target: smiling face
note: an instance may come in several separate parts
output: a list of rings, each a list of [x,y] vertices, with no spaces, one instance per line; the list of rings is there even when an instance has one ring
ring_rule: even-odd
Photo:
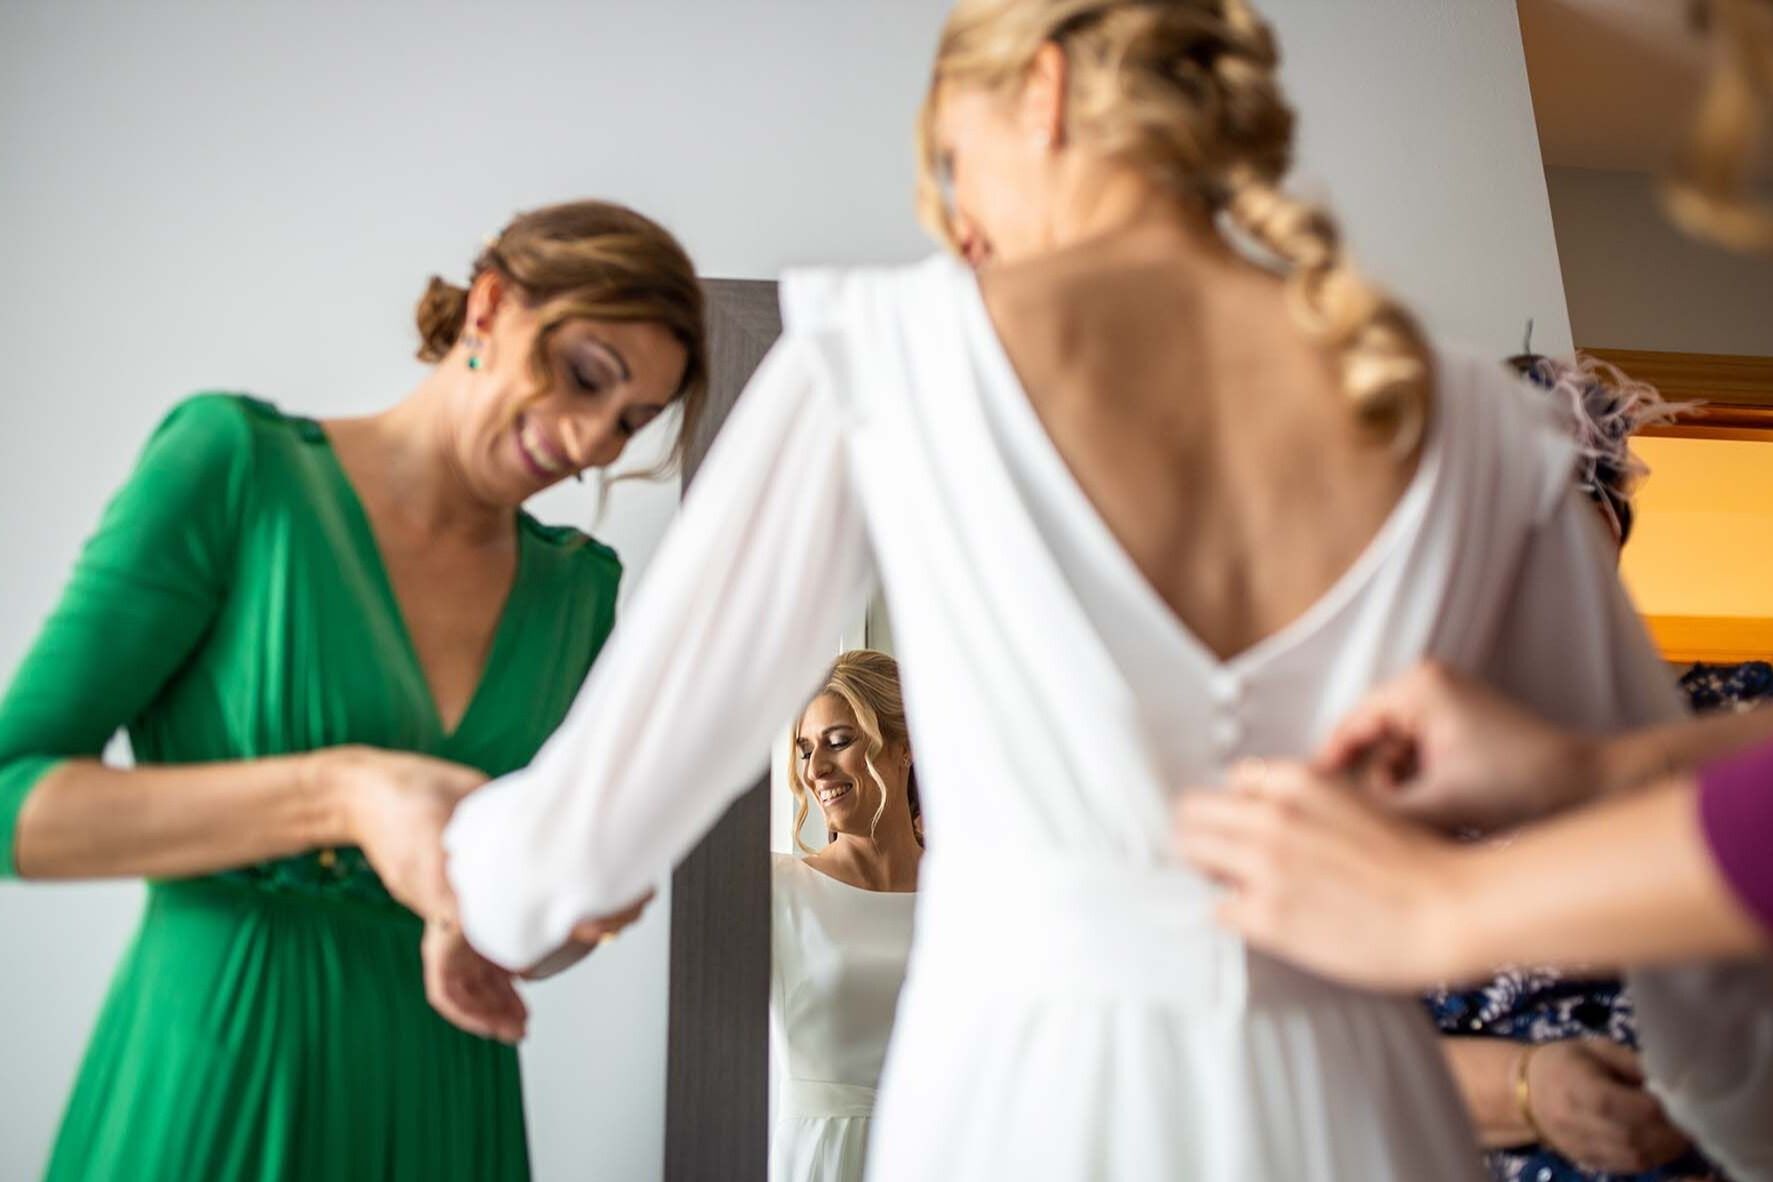
[[[457,459],[468,481],[488,503],[518,505],[542,490],[584,469],[613,465],[632,437],[668,407],[681,387],[689,354],[662,324],[574,318],[543,330],[544,307],[530,307],[498,276],[486,273],[476,283],[469,302],[469,328],[459,346],[467,370],[453,430]],[[545,335],[545,379],[539,383],[533,360],[538,335]]]
[[[870,771],[867,753],[869,738],[846,701],[834,692],[816,697],[804,712],[795,736],[796,777],[823,813],[826,829],[831,833],[870,836],[882,811],[883,793],[874,773],[884,782],[886,808],[909,808],[906,799],[909,759],[904,743],[888,743],[875,757],[874,772]]]

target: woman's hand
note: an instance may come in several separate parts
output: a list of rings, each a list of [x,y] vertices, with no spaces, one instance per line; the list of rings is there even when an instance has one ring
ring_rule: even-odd
[[[566,944],[520,974],[524,980],[534,981],[543,980],[571,967],[597,948],[615,939],[616,935],[637,920],[654,897],[656,892],[649,890],[639,900],[620,911],[604,917],[583,922],[576,926]]]
[[[1669,1121],[1658,1100],[1646,1090],[1638,1055],[1627,1047],[1602,1039],[1571,1039],[1533,1047],[1526,1068],[1530,1114],[1547,1146],[1589,1171],[1623,1174],[1644,1173],[1671,1162],[1692,1147],[1690,1140]]]
[[[1256,760],[1235,766],[1227,788],[1185,791],[1176,808],[1174,837],[1178,853],[1229,891],[1219,908],[1219,919],[1255,947],[1352,985],[1393,990],[1418,989],[1480,968],[1459,961],[1457,908],[1466,853],[1459,845],[1412,824],[1387,816],[1344,784],[1329,779],[1300,764]]]
[[[480,771],[420,755],[354,746],[314,752],[313,772],[334,803],[346,842],[359,846],[387,889],[399,901],[427,920],[455,917],[455,900],[444,874],[442,834],[459,800],[488,781]]]
[[[514,985],[515,976],[482,956],[471,947],[453,919],[438,919],[427,922],[421,946],[427,1000],[442,1017],[470,1034],[514,1044],[526,1035],[528,1009]]]
[[[1337,727],[1314,762],[1320,773],[1345,775],[1392,811],[1444,830],[1475,829],[1486,831],[1509,827],[1585,800],[1598,789],[1598,749],[1595,741],[1556,729],[1477,682],[1432,663],[1424,663],[1374,691]]]

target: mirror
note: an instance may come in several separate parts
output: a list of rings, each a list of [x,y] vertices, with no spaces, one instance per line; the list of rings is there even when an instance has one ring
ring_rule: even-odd
[[[871,1113],[911,946],[923,830],[915,767],[884,605],[876,599],[856,636],[846,637],[820,690],[785,728],[771,760],[771,945],[770,1030],[771,1120],[768,1175],[773,1182],[858,1182],[864,1175]]]

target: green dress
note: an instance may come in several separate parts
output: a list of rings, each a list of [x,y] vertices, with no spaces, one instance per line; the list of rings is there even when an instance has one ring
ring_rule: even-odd
[[[82,553],[70,584],[0,703],[0,875],[14,875],[14,823],[30,788],[61,758],[95,758],[118,726],[126,726],[139,764],[240,760],[356,743],[424,753],[500,774],[524,766],[563,718],[612,624],[621,566],[612,551],[573,530],[544,527],[520,513],[518,570],[477,693],[453,734],[440,721],[361,505],[318,424],[238,395],[203,394],[181,404],[163,423]],[[528,1177],[520,1077],[514,1049],[459,1032],[430,1010],[422,987],[418,919],[390,898],[358,851],[316,852],[197,879],[150,882],[144,918],[121,963],[92,1037],[46,1173],[50,1179],[127,1179],[131,1182],[352,1179],[490,1182]]]

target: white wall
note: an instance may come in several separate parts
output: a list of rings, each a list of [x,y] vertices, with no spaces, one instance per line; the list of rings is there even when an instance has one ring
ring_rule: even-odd
[[[103,502],[164,407],[197,387],[240,387],[318,415],[385,406],[415,381],[409,309],[430,271],[459,276],[480,236],[522,206],[588,193],[628,200],[676,228],[709,275],[771,276],[786,262],[909,258],[927,248],[910,214],[910,128],[943,0],[626,0],[238,4],[167,0],[151,5],[21,0],[0,7],[0,349],[7,385],[0,416],[0,511],[8,562],[0,593],[0,669],[15,665]],[[1307,114],[1303,148],[1310,173],[1327,181],[1371,269],[1419,302],[1431,326],[1499,354],[1512,349],[1529,314],[1549,349],[1568,337],[1513,8],[1500,0],[1272,0],[1287,46],[1292,90]],[[525,1069],[539,1178],[657,1178],[662,1114],[666,935],[662,900],[649,920],[583,970],[539,988]],[[135,920],[135,887],[0,888],[0,1178],[37,1172],[116,952]],[[627,486],[599,530],[639,571],[676,501],[670,490]],[[588,498],[574,487],[547,498],[543,516],[585,522]]]
[[[1303,115],[1301,175],[1306,193],[1325,181],[1362,262],[1415,304],[1432,332],[1500,358],[1518,350],[1526,319],[1535,319],[1535,346],[1550,353],[1569,349],[1570,336],[1515,5],[1505,0],[1258,0],[1281,31],[1288,87]]]
[[[1657,207],[1653,177],[1642,173],[1555,167],[1546,172],[1573,328],[1578,343],[1592,347],[1757,355],[1773,355],[1773,272],[1762,259],[1727,251],[1679,233]]]

